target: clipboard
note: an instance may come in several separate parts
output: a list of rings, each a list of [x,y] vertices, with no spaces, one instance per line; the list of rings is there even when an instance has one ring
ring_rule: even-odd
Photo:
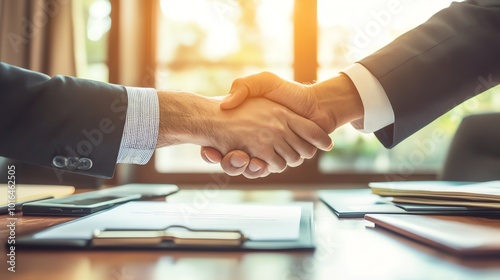
[[[27,235],[18,237],[16,241],[16,248],[27,249],[99,250],[128,250],[132,249],[149,250],[184,250],[247,251],[274,250],[313,250],[315,247],[313,231],[313,202],[296,202],[284,204],[277,204],[272,206],[300,206],[300,217],[298,233],[298,238],[291,240],[254,240],[238,229],[230,230],[205,230],[201,228],[191,228],[180,225],[172,225],[166,228],[133,229],[125,227],[121,228],[95,228],[90,238],[39,238],[39,235],[50,230],[60,228],[71,224],[75,225],[98,215],[102,215],[117,208],[132,204],[137,205],[144,203],[166,203],[164,202],[130,202],[114,208],[80,218]],[[259,204],[247,203],[244,205],[265,205]]]

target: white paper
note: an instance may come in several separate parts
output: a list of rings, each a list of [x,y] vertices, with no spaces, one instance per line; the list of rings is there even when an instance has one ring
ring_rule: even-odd
[[[301,211],[301,206],[274,206],[258,204],[210,204],[197,206],[192,204],[156,202],[130,202],[115,208],[81,220],[43,231],[35,235],[34,239],[91,239],[94,229],[131,229],[135,230],[164,229],[172,225],[185,226],[192,229],[205,230],[239,230],[251,240],[258,241],[271,240],[297,240],[299,236]]]
[[[500,201],[500,181],[493,181],[477,183],[471,183],[447,181],[404,181],[402,182],[378,182],[369,184],[373,193],[386,195],[392,194],[395,196],[411,196],[426,194],[442,197],[463,197],[464,199],[471,198],[483,198],[487,200]]]

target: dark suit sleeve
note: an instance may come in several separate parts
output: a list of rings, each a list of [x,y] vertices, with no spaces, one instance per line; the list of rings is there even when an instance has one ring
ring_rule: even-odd
[[[391,148],[412,134],[464,101],[500,83],[500,1],[496,0],[457,2],[436,14],[423,24],[401,36],[385,47],[360,61],[379,81],[386,92],[395,114],[395,123],[380,130],[375,133],[384,146]]]
[[[55,172],[69,171],[99,177],[108,178],[113,176],[124,127],[127,104],[127,95],[124,87],[110,84],[62,76],[49,77],[43,74],[0,63],[0,108],[2,117],[0,119],[0,155],[6,157],[39,165],[54,168]]]

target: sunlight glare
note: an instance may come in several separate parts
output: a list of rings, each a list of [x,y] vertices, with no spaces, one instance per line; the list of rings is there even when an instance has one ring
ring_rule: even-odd
[[[258,6],[257,17],[257,21],[259,25],[260,29],[264,35],[273,37],[278,36],[284,31],[292,28],[292,18],[291,16],[293,8],[293,1],[287,0],[275,0],[273,1],[264,1]]]
[[[161,0],[160,5],[161,10],[163,14],[169,21],[186,22],[194,22],[200,24],[202,24],[208,20],[213,19],[213,13],[211,13],[213,6],[210,1],[204,0]]]
[[[202,50],[207,59],[214,61],[221,59],[227,55],[237,51],[239,49],[240,45],[238,37],[238,32],[236,26],[233,24],[220,24],[216,29],[210,29],[206,39],[203,45]]]

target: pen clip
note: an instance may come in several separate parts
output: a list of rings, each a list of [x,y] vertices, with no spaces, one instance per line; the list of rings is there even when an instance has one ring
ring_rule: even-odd
[[[182,226],[171,226],[163,230],[125,230],[107,229],[94,231],[92,241],[92,245],[97,246],[118,246],[141,245],[154,245],[159,244],[165,241],[169,241],[176,245],[191,246],[239,246],[247,239],[241,231],[195,230]]]

